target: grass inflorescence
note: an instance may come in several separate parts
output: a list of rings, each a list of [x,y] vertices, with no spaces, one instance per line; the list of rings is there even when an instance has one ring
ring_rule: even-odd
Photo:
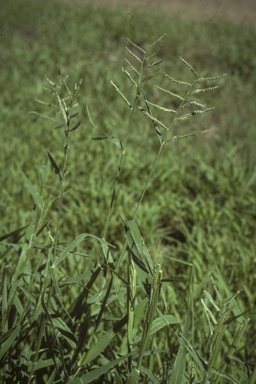
[[[2,153],[1,228],[1,314],[0,373],[2,382],[39,383],[186,383],[254,383],[256,379],[254,354],[255,256],[255,155],[253,150],[255,110],[250,101],[255,79],[252,70],[254,61],[247,38],[256,32],[250,26],[242,32],[232,25],[215,25],[174,19],[169,27],[168,19],[162,18],[160,29],[158,16],[133,14],[134,24],[124,23],[122,12],[103,11],[92,6],[83,8],[56,3],[30,2],[25,11],[23,1],[18,1],[12,13],[7,3],[4,8],[1,82],[3,90],[1,101],[2,129],[6,147]],[[214,28],[220,35],[219,45],[209,39]],[[221,41],[232,46],[228,56]],[[20,65],[7,65],[13,56]],[[150,42],[149,35],[155,35],[155,40]],[[239,49],[243,53],[235,59]],[[224,81],[222,72],[228,73]]]

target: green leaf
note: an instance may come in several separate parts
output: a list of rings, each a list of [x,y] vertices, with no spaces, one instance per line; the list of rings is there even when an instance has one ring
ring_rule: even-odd
[[[15,340],[19,334],[21,329],[21,325],[19,324],[12,332],[10,336],[8,338],[2,345],[0,351],[0,361],[3,357],[8,351],[12,346]]]
[[[33,198],[35,203],[38,207],[41,210],[43,203],[41,197],[35,188],[31,183],[29,180],[18,165],[18,169],[25,183],[28,187],[31,194]]]
[[[67,384],[88,384],[98,379],[99,377],[108,372],[117,365],[126,360],[133,354],[131,353],[128,354],[117,359],[107,364],[101,365],[103,366],[94,369],[88,373],[84,375],[79,378],[74,379],[68,382]]]
[[[94,267],[96,268],[92,268],[86,272],[82,274],[75,276],[64,281],[60,281],[58,284],[60,285],[58,286],[64,286],[64,285],[77,283],[86,279],[89,279],[96,270],[99,267]]]
[[[88,364],[94,359],[102,353],[110,343],[114,336],[115,336],[115,332],[111,329],[104,334],[104,335],[99,338],[97,343],[92,347],[90,349],[85,356],[84,355],[78,363],[79,366],[84,366]]]
[[[131,235],[140,255],[141,259],[146,266],[149,274],[153,275],[153,270],[154,268],[153,263],[143,238],[140,233],[139,229],[135,221],[136,220],[132,220],[127,222],[128,228],[130,229]]]
[[[183,378],[185,369],[186,357],[186,348],[184,343],[181,339],[179,349],[175,360],[173,369],[171,377],[169,381],[169,384],[180,384],[183,382]],[[182,335],[182,339],[188,339],[190,313],[191,309],[189,308],[185,323],[183,328]]]
[[[135,368],[134,368],[129,376],[126,384],[137,384],[139,379],[140,371],[141,370],[139,370]]]
[[[149,334],[149,336],[151,336],[160,330],[167,325],[172,324],[178,324],[178,322],[176,318],[174,316],[170,315],[164,315],[163,318],[159,317],[153,321]],[[141,333],[137,335],[134,339],[134,344],[138,343],[141,341],[142,335],[142,331]]]
[[[153,384],[159,384],[159,381],[158,380],[152,372],[148,369],[142,366],[141,367],[141,371],[143,372],[149,377]]]
[[[59,263],[63,261],[75,247],[87,238],[90,237],[95,239],[101,243],[104,244],[108,244],[106,245],[113,246],[104,240],[93,235],[91,234],[85,233],[80,235],[64,250],[63,250],[53,263],[52,268],[56,267]]]
[[[24,235],[23,230],[27,228],[30,225],[27,225],[11,232],[9,232],[5,234],[0,237],[0,242],[8,238],[9,237],[14,236],[15,238],[17,234],[18,235],[23,236]]]
[[[152,281],[152,273],[153,267],[152,265],[150,270],[149,267],[145,257],[144,256],[145,261],[144,263],[143,257],[140,252],[142,251],[142,246],[141,242],[142,241],[137,238],[136,230],[133,231],[132,235],[131,230],[129,227],[121,218],[123,224],[126,232],[129,247],[131,251],[132,257],[139,281],[143,290],[148,297],[150,294],[150,285]],[[129,223],[132,225],[130,221]],[[138,240],[138,243],[136,243],[137,241]],[[153,265],[152,261],[151,262]]]

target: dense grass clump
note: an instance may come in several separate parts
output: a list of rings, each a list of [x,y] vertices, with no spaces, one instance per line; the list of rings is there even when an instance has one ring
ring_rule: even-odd
[[[2,383],[182,383],[256,383],[255,356],[255,221],[256,213],[255,184],[255,109],[252,96],[255,88],[255,56],[251,44],[256,28],[245,26],[241,29],[230,24],[194,22],[181,19],[134,13],[132,24],[122,8],[116,12],[91,6],[81,7],[49,2],[19,0],[6,3],[2,8],[0,81],[2,91],[0,100],[2,141],[5,145],[0,153],[1,181],[1,305],[0,372]]]

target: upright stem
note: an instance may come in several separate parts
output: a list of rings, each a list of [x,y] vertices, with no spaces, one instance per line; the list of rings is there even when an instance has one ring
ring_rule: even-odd
[[[124,158],[125,152],[126,154],[126,149],[128,138],[128,136],[132,123],[134,111],[138,100],[138,96],[137,94],[133,105],[132,110],[129,121],[128,125],[124,142],[124,148],[120,157],[119,164],[117,172],[114,186],[111,201],[109,207],[106,221],[103,234],[103,239],[107,238],[106,237],[108,227],[111,214],[113,206],[116,190],[117,185],[121,168],[122,162]]]

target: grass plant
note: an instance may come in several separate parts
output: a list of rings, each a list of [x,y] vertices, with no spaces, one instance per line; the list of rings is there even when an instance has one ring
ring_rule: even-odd
[[[232,138],[226,126],[232,117],[224,110],[229,107],[225,92],[231,92],[233,81],[237,81],[237,87],[251,94],[254,78],[250,69],[254,61],[246,50],[247,33],[255,33],[254,29],[246,29],[242,39],[246,60],[238,65],[234,55],[221,57],[221,67],[231,69],[232,81],[226,79],[217,101],[213,96],[221,77],[214,68],[212,77],[206,71],[210,60],[201,60],[191,48],[191,37],[179,36],[180,25],[176,24],[177,41],[172,49],[176,56],[170,59],[168,31],[165,39],[161,38],[148,45],[147,19],[140,24],[127,41],[126,53],[120,76],[117,71],[124,49],[124,34],[129,35],[129,21],[125,30],[122,16],[88,7],[83,15],[80,8],[51,3],[40,12],[48,26],[52,16],[60,12],[58,28],[64,27],[68,35],[64,46],[58,33],[48,34],[43,23],[34,24],[41,5],[31,5],[6,37],[7,24],[3,25],[4,44],[14,44],[16,58],[23,58],[23,76],[18,67],[7,67],[9,51],[4,46],[3,53],[6,74],[0,78],[5,90],[2,105],[3,120],[9,123],[9,134],[5,133],[7,148],[3,157],[3,164],[13,164],[14,153],[18,164],[10,167],[15,185],[10,193],[10,179],[3,172],[2,185],[1,281],[2,285],[0,355],[1,380],[5,383],[172,383],[255,383],[256,377],[254,354],[255,314],[254,273],[255,249],[255,176],[252,145],[238,129],[234,119]],[[31,68],[37,55],[40,63],[35,70],[33,90],[37,103],[32,104],[21,85],[30,87],[27,68]],[[193,28],[202,49],[211,49],[205,34],[201,39],[199,25],[183,20],[183,27]],[[62,68],[56,81],[56,71],[46,65],[50,58]],[[223,119],[208,105],[212,99],[224,112]],[[71,88],[74,75],[66,76],[67,68],[73,69],[76,78],[85,77]],[[45,72],[48,97],[42,96],[43,86],[39,79]],[[28,122],[41,128],[44,134],[24,129]],[[86,43],[87,55],[92,54],[91,62],[78,48]],[[106,40],[102,41],[97,34],[101,27],[106,33]],[[252,84],[242,85],[241,79],[250,75]],[[6,20],[11,20],[9,5],[5,5]],[[183,49],[189,59],[176,59]],[[249,104],[244,106],[253,121],[253,112]],[[230,26],[222,28],[222,33],[230,34]],[[30,55],[21,56],[25,45]],[[24,118],[24,110],[34,112]],[[83,33],[90,33],[86,40],[82,40]],[[18,1],[16,13],[24,3]],[[17,121],[22,128],[17,136]],[[39,55],[38,42],[44,47]],[[210,26],[203,27],[210,34]],[[232,52],[237,50],[233,41]]]

